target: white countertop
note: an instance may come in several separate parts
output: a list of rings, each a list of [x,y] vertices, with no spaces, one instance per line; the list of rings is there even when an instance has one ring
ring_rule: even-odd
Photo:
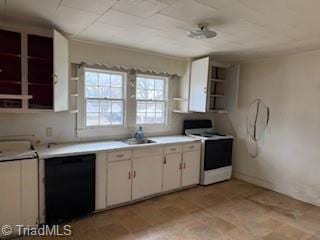
[[[175,136],[151,137],[150,140],[155,141],[155,143],[143,144],[133,145],[129,145],[120,141],[104,141],[88,142],[65,144],[59,144],[53,145],[49,148],[45,145],[39,146],[35,148],[38,154],[40,159],[44,159],[49,158],[76,155],[94,153],[102,151],[109,151],[131,149],[136,148],[157,146],[169,144],[185,143],[198,141],[200,140],[187,136],[177,135]]]

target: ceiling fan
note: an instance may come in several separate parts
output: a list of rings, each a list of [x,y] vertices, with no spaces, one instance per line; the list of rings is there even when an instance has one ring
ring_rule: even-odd
[[[198,39],[207,39],[212,38],[217,36],[217,34],[216,32],[209,29],[208,28],[208,24],[204,23],[198,25],[198,29],[195,29],[188,32],[187,36],[191,38]]]

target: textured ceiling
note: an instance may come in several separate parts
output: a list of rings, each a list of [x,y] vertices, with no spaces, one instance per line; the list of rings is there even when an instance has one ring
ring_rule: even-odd
[[[0,23],[18,22],[47,27],[54,26],[61,30],[74,39],[79,39],[112,44],[146,50],[179,57],[194,57],[209,54],[214,54],[236,59],[245,59],[287,54],[319,48],[320,44],[320,0],[315,0],[0,0]],[[209,22],[209,28],[218,32],[218,37],[208,40],[197,40],[186,37],[187,31],[194,28],[201,22]]]

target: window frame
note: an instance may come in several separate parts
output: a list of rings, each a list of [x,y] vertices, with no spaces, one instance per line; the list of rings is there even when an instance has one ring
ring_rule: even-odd
[[[127,97],[126,99],[127,80],[126,82],[127,77],[125,72],[108,70],[104,69],[94,68],[88,67],[84,67],[83,72],[83,89],[82,94],[83,102],[82,106],[83,110],[83,128],[86,129],[94,129],[115,128],[122,128],[126,127],[126,113],[127,109],[126,107]],[[109,98],[87,98],[85,93],[86,89],[85,90],[86,86],[85,79],[86,71],[96,72],[101,73],[120,75],[122,76],[122,97],[121,99]],[[123,105],[123,110],[122,117],[123,119],[122,124],[107,124],[91,125],[87,125],[87,101],[88,99],[93,100],[107,100],[112,102],[113,101],[122,101]]]
[[[149,127],[156,126],[156,127],[167,126],[169,122],[168,120],[169,114],[168,115],[169,107],[169,101],[168,103],[169,95],[169,87],[168,89],[169,83],[169,78],[164,76],[154,75],[140,73],[135,75],[135,80],[137,84],[137,79],[139,77],[153,79],[159,79],[164,80],[164,96],[163,100],[143,100],[135,98],[135,125],[137,125],[145,127]],[[137,110],[137,106],[139,101],[148,103],[149,102],[155,102],[155,103],[159,102],[163,102],[164,104],[164,113],[163,111],[164,117],[164,122],[162,123],[137,123],[137,115],[138,111]],[[137,89],[137,85],[136,83],[135,85],[135,97],[136,95]]]

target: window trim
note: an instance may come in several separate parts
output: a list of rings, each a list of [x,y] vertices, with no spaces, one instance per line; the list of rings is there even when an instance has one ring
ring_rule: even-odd
[[[135,107],[136,105],[135,114],[135,123],[136,127],[137,125],[145,127],[165,127],[169,125],[169,78],[164,76],[154,75],[139,73],[140,74],[136,74],[135,81],[140,76],[143,78],[157,79],[161,79],[164,80],[164,100],[147,100],[139,99],[135,98]],[[164,111],[164,122],[162,123],[137,123],[137,105],[138,101],[151,102],[163,102],[165,110]],[[135,96],[136,94],[137,86],[135,86]]]
[[[104,69],[92,68],[88,67],[84,67],[83,70],[83,79],[82,77],[83,82],[80,96],[79,96],[83,102],[78,105],[82,107],[82,113],[79,112],[79,114],[82,114],[82,129],[87,129],[85,130],[94,129],[108,129],[112,128],[121,129],[127,127],[127,122],[126,124],[127,118],[126,119],[127,113],[126,114],[127,109],[127,95],[126,97],[127,91],[127,75],[125,72],[108,70]],[[123,80],[122,95],[123,96],[121,99],[107,98],[87,98],[85,95],[85,75],[86,71],[96,72],[101,73],[99,72],[104,72],[110,74],[121,75]],[[113,124],[106,125],[108,124],[102,125],[87,125],[86,110],[87,99],[105,100],[114,101],[112,100],[118,101],[122,101],[123,103],[123,120],[122,124],[118,124],[112,125]]]

